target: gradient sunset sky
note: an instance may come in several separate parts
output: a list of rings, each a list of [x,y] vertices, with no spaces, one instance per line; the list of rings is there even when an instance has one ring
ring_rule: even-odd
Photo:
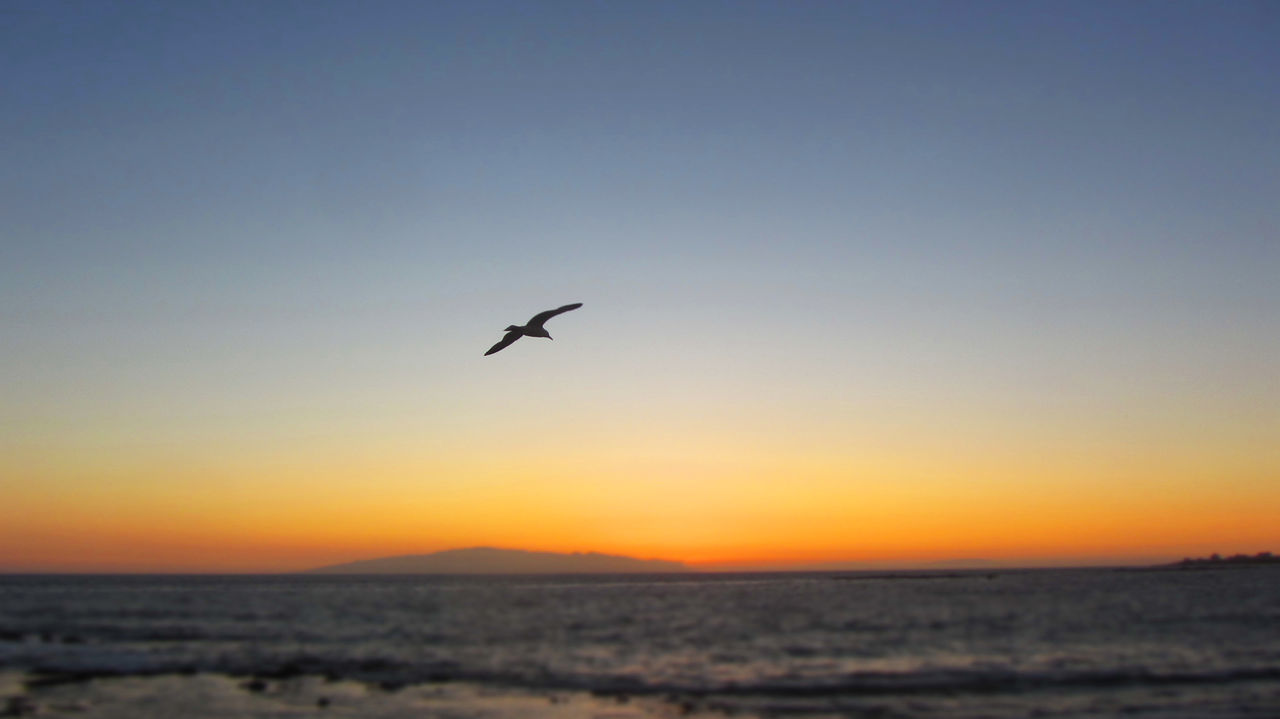
[[[847,560],[916,561],[977,557],[1016,562],[1115,562],[1280,549],[1280,4],[1268,2],[52,2],[13,0],[0,5],[0,571],[287,571],[357,559],[479,545],[671,558],[707,566]],[[556,341],[530,338],[483,358],[504,327],[569,301],[585,305],[547,324]]]

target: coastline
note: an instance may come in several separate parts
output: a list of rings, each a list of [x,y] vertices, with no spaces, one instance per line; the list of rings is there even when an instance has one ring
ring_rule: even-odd
[[[1280,703],[1280,688],[1272,678],[1261,676],[1199,687],[1193,700],[1161,686],[1109,685],[1082,692],[1072,686],[1036,691],[1034,699],[1011,702],[985,692],[911,692],[876,695],[805,692],[760,696],[714,693],[676,694],[632,694],[620,691],[531,689],[464,682],[434,682],[395,686],[306,674],[280,679],[212,673],[133,675],[51,675],[0,669],[0,717],[65,717],[69,719],[288,719],[418,719],[427,716],[455,719],[647,719],[804,716],[913,716],[1015,719],[1033,712],[1118,719],[1139,709],[1152,719],[1184,719],[1191,716],[1246,718],[1269,716]]]
[[[143,675],[51,675],[0,669],[0,717],[77,717],[83,719],[203,719],[313,717],[364,719],[406,719],[427,716],[550,719],[645,719],[718,714],[681,697],[662,697],[578,691],[520,689],[459,682],[431,683],[386,687],[355,680],[306,675],[277,679],[209,673]]]

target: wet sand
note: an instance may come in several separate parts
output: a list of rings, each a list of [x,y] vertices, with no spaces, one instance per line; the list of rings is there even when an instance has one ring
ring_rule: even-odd
[[[0,674],[0,717],[76,717],[82,719],[200,719],[325,717],[373,719],[419,719],[426,716],[456,719],[522,717],[534,719],[639,719],[697,715],[718,716],[683,700],[619,695],[599,695],[586,692],[541,692],[483,687],[461,683],[411,685],[399,688],[385,688],[360,682],[307,676],[273,679],[207,674],[80,678],[43,676],[11,672]]]

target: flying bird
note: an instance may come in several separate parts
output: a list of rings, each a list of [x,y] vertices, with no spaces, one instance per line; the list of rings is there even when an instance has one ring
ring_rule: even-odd
[[[546,321],[559,314],[582,307],[582,303],[573,303],[539,313],[535,315],[523,326],[510,325],[505,329],[506,335],[486,352],[485,356],[493,354],[507,347],[523,336],[552,338],[543,326]]]

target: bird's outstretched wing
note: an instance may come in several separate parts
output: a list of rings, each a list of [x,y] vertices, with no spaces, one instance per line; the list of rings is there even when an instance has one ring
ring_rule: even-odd
[[[508,331],[502,339],[491,347],[484,355],[487,356],[497,352],[505,348],[514,342],[522,336],[522,333],[515,331]]]
[[[535,327],[540,326],[553,317],[561,313],[576,309],[582,306],[582,303],[573,303],[551,310],[538,313],[530,319],[526,326],[531,327]]]

